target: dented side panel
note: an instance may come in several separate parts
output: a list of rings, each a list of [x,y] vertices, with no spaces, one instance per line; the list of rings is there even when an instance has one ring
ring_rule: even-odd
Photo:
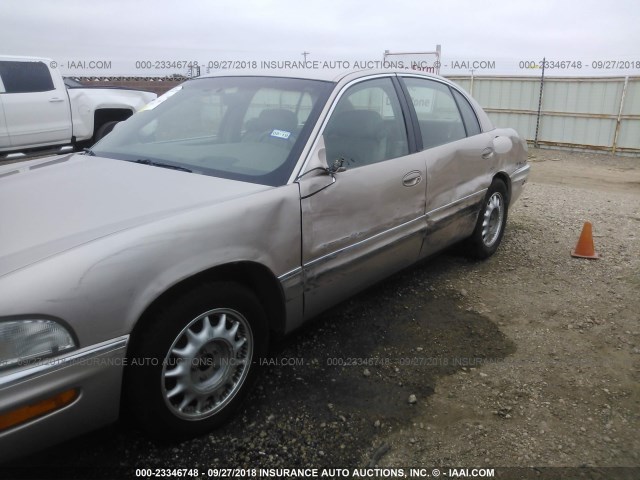
[[[418,155],[410,155],[338,173],[334,184],[302,201],[303,251],[302,249],[305,288],[305,318],[309,318],[327,307],[351,295],[361,289],[409,265],[417,260],[424,230],[425,194],[425,161]],[[412,186],[405,186],[402,181],[409,172],[418,172],[422,181]],[[305,185],[318,179],[303,179],[300,188],[305,191]]]
[[[259,191],[234,200],[200,207],[120,232],[63,252],[16,271],[0,277],[0,302],[3,306],[2,314],[8,316],[30,312],[45,312],[49,315],[63,319],[73,326],[81,347],[130,333],[142,313],[158,296],[183,280],[213,267],[241,261],[252,262],[265,266],[277,277],[295,270],[300,264],[300,217],[298,184]],[[30,293],[35,290],[47,294],[36,298]],[[290,296],[291,306],[302,305]]]
[[[480,206],[493,175],[490,160],[482,159],[481,152],[491,146],[491,135],[483,133],[478,135],[426,150],[420,153],[426,163],[428,181],[427,192],[426,235],[420,256],[425,257],[434,253],[459,240],[468,236],[472,233]]]

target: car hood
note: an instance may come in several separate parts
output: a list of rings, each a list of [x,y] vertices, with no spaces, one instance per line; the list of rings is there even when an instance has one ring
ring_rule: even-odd
[[[224,179],[123,161],[75,154],[68,156],[8,165],[0,169],[0,276],[69,249],[108,235],[200,207],[226,201],[273,187]]]

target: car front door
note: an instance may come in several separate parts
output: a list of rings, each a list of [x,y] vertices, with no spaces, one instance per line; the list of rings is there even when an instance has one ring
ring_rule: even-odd
[[[31,62],[21,61],[0,61],[0,72],[5,90],[1,94],[7,128],[12,147],[18,148],[45,145],[59,144],[71,141],[71,117],[68,97],[64,85],[60,85],[56,88],[48,67],[43,62],[35,61]]]
[[[337,160],[343,167],[334,176],[334,183],[329,183],[329,175],[314,176],[312,172],[300,178],[303,234],[303,257],[305,318],[308,318],[386,276],[416,261],[419,254],[424,228],[426,169],[424,159],[420,154],[410,154],[405,115],[396,85],[391,77],[380,77],[351,84],[338,99],[322,131],[323,155],[330,166]],[[327,182],[327,188],[316,187],[323,181]]]

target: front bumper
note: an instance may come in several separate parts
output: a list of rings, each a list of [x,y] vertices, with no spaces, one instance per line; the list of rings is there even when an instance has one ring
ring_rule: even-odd
[[[126,349],[129,336],[123,336],[72,352],[63,356],[45,360],[40,364],[0,373],[0,415],[47,399],[61,392],[76,389],[77,397],[68,405],[0,432],[0,462],[29,453],[115,421],[118,417],[123,368],[126,363]]]

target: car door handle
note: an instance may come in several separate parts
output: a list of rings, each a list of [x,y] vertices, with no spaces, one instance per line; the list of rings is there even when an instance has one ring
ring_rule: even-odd
[[[64,99],[56,97],[49,99],[49,102],[53,103],[57,103],[65,101],[64,100]]]
[[[483,150],[481,155],[483,159],[487,159],[493,156],[494,152],[494,149],[490,147],[488,147]]]
[[[404,175],[402,182],[403,185],[409,187],[417,185],[421,182],[422,178],[421,172],[417,171],[412,171]]]

